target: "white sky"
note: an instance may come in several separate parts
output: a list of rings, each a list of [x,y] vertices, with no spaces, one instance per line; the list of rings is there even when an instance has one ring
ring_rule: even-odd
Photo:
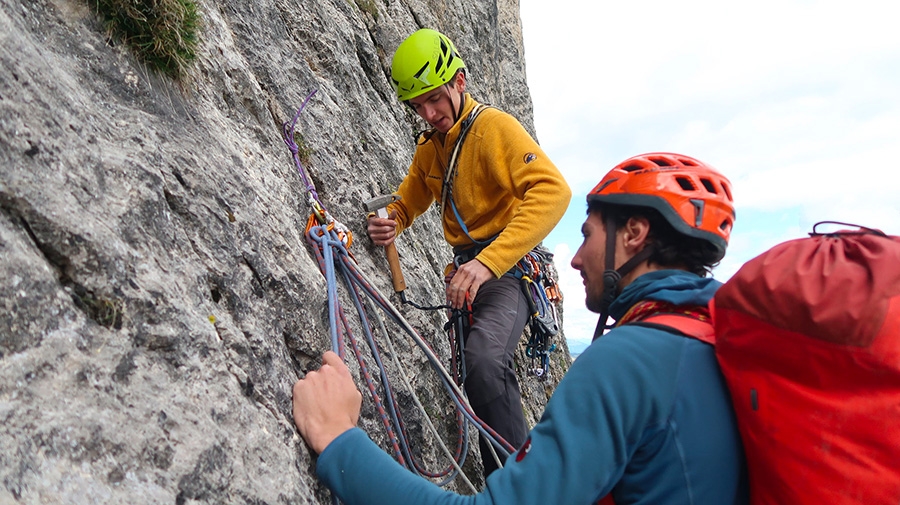
[[[555,250],[565,298],[565,332],[574,352],[589,343],[597,317],[584,309],[584,294],[579,275],[567,265],[580,242],[586,194],[610,168],[630,156],[653,151],[671,151],[693,156],[716,167],[732,181],[737,205],[737,219],[728,254],[714,276],[725,281],[744,262],[780,241],[804,236],[818,220],[838,220],[879,228],[890,234],[900,234],[900,199],[897,195],[900,164],[900,38],[895,5],[887,1],[856,1],[766,0],[741,4],[709,0],[601,2],[562,0],[521,0],[527,71],[539,140],[574,189],[571,210],[545,243]]]

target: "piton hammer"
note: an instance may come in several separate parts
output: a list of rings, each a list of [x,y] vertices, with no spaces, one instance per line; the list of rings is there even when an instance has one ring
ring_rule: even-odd
[[[400,264],[399,255],[394,242],[392,242],[384,248],[389,265],[393,287],[396,293],[401,293],[405,291],[406,286]],[[367,212],[375,212],[379,218],[389,218],[386,208],[389,204],[400,199],[400,195],[391,194],[376,197],[364,202],[364,207]]]

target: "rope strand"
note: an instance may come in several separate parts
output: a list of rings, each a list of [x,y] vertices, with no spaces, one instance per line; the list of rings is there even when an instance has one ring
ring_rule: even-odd
[[[434,479],[446,477],[440,484],[444,485],[460,474],[474,493],[475,489],[460,469],[468,451],[468,431],[465,424],[471,423],[500,451],[506,455],[516,450],[485,423],[476,417],[459,386],[443,366],[432,348],[412,327],[392,304],[361,273],[349,251],[352,235],[348,228],[333,218],[319,199],[319,195],[301,160],[294,133],[300,114],[316,91],[312,91],[306,98],[291,120],[282,125],[283,141],[291,152],[294,164],[305,186],[311,211],[305,236],[326,282],[331,348],[345,360],[345,342],[349,344],[359,364],[361,374],[384,427],[394,458],[415,473]],[[403,372],[383,319],[378,318],[380,330],[389,346],[393,362],[419,410],[450,461],[448,468],[440,472],[431,472],[424,470],[413,455],[402,416],[376,341],[366,307],[366,302],[384,312],[386,316],[403,330],[423,352],[440,379],[456,408],[456,423],[459,430],[455,453],[450,451],[441,439]],[[384,395],[383,400],[347,318],[338,293],[338,271],[356,310],[362,330],[376,366]],[[443,309],[448,307],[440,306],[427,309]]]

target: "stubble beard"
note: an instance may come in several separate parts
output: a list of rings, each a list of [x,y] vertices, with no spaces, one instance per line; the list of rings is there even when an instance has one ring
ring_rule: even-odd
[[[602,309],[603,292],[595,293],[588,291],[586,293],[586,299],[585,303],[588,310],[595,313],[600,313]]]

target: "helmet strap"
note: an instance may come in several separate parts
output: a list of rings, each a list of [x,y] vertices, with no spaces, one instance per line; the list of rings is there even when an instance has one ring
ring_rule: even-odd
[[[458,109],[454,111],[454,115],[453,120],[455,125],[457,123],[462,115],[464,109],[465,101],[465,95],[461,90],[459,93],[460,100],[459,104]],[[443,85],[446,90],[447,97],[451,102],[452,107],[452,97],[450,93],[450,87],[453,80],[451,80]]]
[[[601,300],[600,315],[592,340],[599,338],[605,330],[615,326],[605,324],[609,317],[609,308],[620,293],[619,288],[619,283],[623,277],[629,273],[636,267],[648,259],[654,251],[652,245],[647,245],[616,270],[615,265],[615,248],[618,228],[612,216],[606,216],[606,244],[605,267],[603,274],[603,291]]]

